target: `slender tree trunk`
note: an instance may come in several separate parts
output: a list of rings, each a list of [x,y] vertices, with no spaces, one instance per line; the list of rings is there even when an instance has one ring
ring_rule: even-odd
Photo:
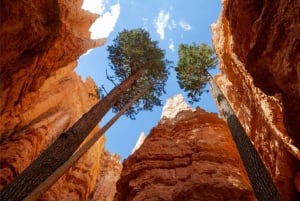
[[[114,88],[105,98],[96,104],[75,123],[72,127],[62,134],[60,135],[58,139],[43,152],[39,155],[37,159],[10,183],[6,186],[3,189],[0,193],[0,201],[18,201],[23,199],[27,196],[39,185],[44,181],[70,157],[77,149],[86,137],[99,122],[107,112],[117,101],[124,91],[128,88],[144,73],[142,69],[132,75],[122,83]]]
[[[44,193],[63,175],[73,164],[79,160],[82,155],[86,153],[113,124],[119,119],[121,115],[123,115],[125,111],[129,109],[131,105],[137,101],[141,96],[143,96],[150,87],[146,87],[143,91],[138,94],[128,103],[108,122],[105,125],[105,126],[95,133],[94,136],[81,146],[78,151],[77,151],[62,165],[51,175],[43,182],[28,195],[23,201],[34,201],[36,200]]]
[[[209,74],[209,83],[212,89],[217,97],[217,100],[221,108],[223,114],[227,122],[228,126],[230,130],[243,162],[255,194],[258,201],[278,201],[282,200],[280,195],[275,186],[267,170],[254,146],[245,131],[232,109],[227,100],[219,88],[215,83],[212,77]]]

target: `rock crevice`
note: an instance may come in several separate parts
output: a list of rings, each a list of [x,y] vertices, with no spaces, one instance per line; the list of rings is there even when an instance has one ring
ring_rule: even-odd
[[[294,184],[299,167],[299,135],[300,131],[299,92],[300,88],[299,65],[300,57],[299,50],[300,23],[300,1],[286,1],[282,0],[274,2],[268,1],[257,1],[247,0],[243,1],[231,0],[224,0],[222,4],[222,11],[217,23],[212,25],[213,39],[214,48],[219,58],[219,63],[221,74],[215,77],[216,82],[223,92],[256,148],[273,179],[284,200],[299,200],[299,195]]]

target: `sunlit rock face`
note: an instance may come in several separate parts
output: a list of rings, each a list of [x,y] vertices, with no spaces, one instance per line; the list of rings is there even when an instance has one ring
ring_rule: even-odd
[[[136,143],[136,144],[132,150],[131,153],[132,154],[141,146],[146,138],[146,136],[144,132],[141,132],[141,133]]]
[[[291,0],[267,1],[259,1],[247,0],[243,1],[231,0],[224,0],[222,12],[217,23],[212,25],[213,39],[214,48],[220,60],[219,65],[222,73],[214,78],[227,98],[263,160],[284,200],[299,200],[299,194],[296,189],[300,189],[299,180],[296,176],[300,166],[299,162],[300,156],[298,151],[300,135],[300,73],[300,45],[299,41],[300,31],[300,2]]]
[[[116,183],[119,178],[122,169],[122,165],[120,161],[120,156],[115,154],[110,154],[110,153],[106,151],[102,153],[100,167],[100,172],[98,176],[95,189],[93,193],[90,197],[90,200],[97,201],[112,201],[116,192]]]
[[[167,101],[163,109],[162,113],[161,118],[166,118],[170,119],[175,118],[175,117],[180,111],[191,110],[189,111],[194,110],[186,103],[182,94],[178,94],[173,97],[166,100]]]
[[[90,40],[89,28],[97,16],[81,9],[82,0],[71,1],[21,1],[17,2],[6,0],[1,2],[0,13],[1,26],[0,31],[1,35],[0,40],[1,51],[0,60],[1,65],[0,78],[0,137],[1,141],[0,150],[0,190],[19,174],[46,148],[63,132],[69,128],[92,106],[99,100],[95,95],[95,84],[89,77],[84,83],[74,71],[78,57],[89,49],[103,44],[104,40]],[[93,190],[100,170],[101,158],[105,140],[103,137],[53,186],[42,196],[41,200],[86,200]],[[94,133],[98,128],[93,129]]]
[[[255,200],[247,177],[233,141],[226,125],[223,120],[219,119],[216,114],[208,113],[201,109],[191,110],[191,108],[186,108],[181,111],[176,110],[176,115],[171,118],[164,116],[157,125],[151,131],[139,149],[134,152],[134,154],[124,161],[120,178],[117,184],[117,193],[115,197],[115,201],[143,200],[167,200],[165,201],[177,200]],[[175,103],[168,99],[166,108],[171,105],[176,107],[176,103],[183,103],[174,97]]]
[[[106,40],[91,40],[88,29],[97,16],[81,9],[82,1],[78,0],[70,2],[53,0],[40,2],[26,1],[19,1],[17,5],[13,1],[6,0],[1,3],[1,9],[0,16],[1,22],[0,37],[1,54],[0,58],[1,68],[0,78],[1,82],[1,100],[0,104],[1,120],[1,142],[9,137],[11,133],[18,129],[16,126],[22,121],[18,116],[15,111],[26,110],[24,100],[24,98],[30,96],[32,92],[37,92],[47,78],[55,75],[55,71],[75,61],[84,53],[89,49],[103,44]],[[15,122],[6,122],[11,120],[13,116]]]
[[[95,86],[92,80],[88,79],[84,84],[79,77],[73,72],[74,64],[67,66],[56,71],[55,76],[48,78],[36,93],[32,92],[29,97],[22,99],[29,105],[23,105],[28,109],[24,110],[15,111],[21,120],[17,131],[13,132],[9,139],[7,139],[1,144],[0,149],[1,154],[0,156],[1,170],[0,174],[1,182],[1,188],[11,181],[14,177],[20,173],[50,144],[63,132],[71,126],[76,121],[98,100],[94,97],[89,95],[89,93],[94,93]],[[93,190],[99,170],[100,159],[104,146],[105,140],[102,138],[54,185],[46,193],[40,200],[85,200]],[[25,124],[26,120],[30,123]]]

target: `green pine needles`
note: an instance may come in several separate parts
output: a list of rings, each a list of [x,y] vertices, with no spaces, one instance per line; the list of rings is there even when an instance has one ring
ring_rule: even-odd
[[[109,54],[108,58],[110,61],[110,67],[115,75],[109,77],[115,82],[119,83],[124,81],[130,76],[138,71],[142,71],[142,75],[136,79],[135,83],[122,94],[117,103],[113,106],[112,110],[116,113],[122,109],[132,98],[146,88],[147,90],[144,95],[129,108],[125,113],[130,119],[135,119],[135,115],[142,110],[152,110],[154,106],[161,106],[162,104],[160,96],[166,93],[165,88],[166,82],[168,78],[171,62],[165,59],[165,52],[158,47],[158,41],[151,41],[150,35],[145,29],[134,29],[132,30],[125,30],[119,33],[119,35],[114,39],[114,43],[107,48]]]
[[[179,61],[175,70],[177,73],[177,80],[179,84],[180,88],[187,92],[187,96],[190,98],[189,102],[191,103],[198,102],[204,90],[209,78],[208,70],[215,68],[217,63],[217,59],[212,48],[204,43],[197,45],[194,43],[191,45],[181,44],[178,51],[179,57]]]

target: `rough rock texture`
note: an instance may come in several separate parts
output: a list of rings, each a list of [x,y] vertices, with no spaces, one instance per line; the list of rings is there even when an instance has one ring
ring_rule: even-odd
[[[105,151],[102,155],[101,159],[100,168],[100,172],[97,179],[97,183],[94,192],[91,196],[89,200],[96,201],[112,201],[116,192],[116,183],[119,178],[122,169],[122,165],[120,162],[120,156],[115,154],[110,154],[109,152]]]
[[[84,84],[79,76],[75,74],[74,69],[77,65],[76,61],[80,55],[89,49],[103,44],[105,40],[91,40],[88,29],[97,16],[81,9],[82,0],[68,1],[56,0],[44,1],[13,1],[6,0],[1,1],[0,12],[0,45],[1,49],[0,62],[1,66],[0,71],[0,153],[0,190],[17,175],[21,173],[38,155],[43,150],[85,113],[98,99],[91,95],[95,93],[95,84],[89,77]],[[105,140],[103,137],[49,190],[42,196],[41,200],[86,200],[92,191],[96,183],[96,179],[100,169],[101,159]],[[95,128],[94,132],[99,128]]]
[[[55,76],[46,80],[37,93],[31,93],[30,99],[26,100],[28,109],[24,111],[19,111],[18,115],[25,120],[20,122],[30,121],[29,123],[12,134],[10,139],[1,144],[0,149],[1,154],[0,156],[1,170],[0,174],[1,184],[1,188],[13,179],[17,175],[23,171],[38,155],[42,151],[51,143],[63,132],[71,126],[85,112],[94,104],[97,99],[89,95],[89,93],[94,93],[95,85],[91,79],[87,79],[86,83],[82,82],[79,76],[77,76],[73,70],[76,63],[57,70]],[[43,196],[42,200],[85,200],[93,189],[95,185],[96,180],[100,163],[100,157],[104,147],[105,138],[102,138],[66,174]]]
[[[231,0],[224,0],[222,13],[216,24],[212,25],[214,47],[220,60],[219,65],[222,73],[214,78],[230,103],[249,136],[254,143],[284,200],[300,200],[296,188],[300,190],[299,179],[295,176],[300,167],[299,161],[300,155],[298,151],[300,138],[300,63],[300,2],[291,0],[263,1],[247,0],[243,1]]]
[[[224,121],[218,118],[216,114],[208,113],[198,107],[194,112],[190,109],[181,111],[176,110],[175,117],[170,119],[165,117],[152,130],[140,148],[123,163],[123,168],[120,179],[117,183],[117,193],[115,197],[115,201],[143,200],[162,200],[166,201],[179,200],[255,200],[248,180],[235,146],[228,129]]]
[[[56,70],[77,60],[79,56],[91,48],[102,45],[105,40],[91,40],[88,29],[97,16],[81,9],[82,0],[79,0],[70,2],[53,0],[40,2],[30,1],[18,1],[17,7],[14,1],[5,0],[1,2],[0,18],[1,22],[0,32],[1,36],[0,42],[1,52],[0,60],[1,66],[0,78],[1,82],[1,99],[0,103],[1,123],[1,141],[7,139],[12,133],[18,129],[17,125],[22,127],[30,122],[23,122],[18,116],[15,111],[26,110],[26,105],[29,104],[23,101],[29,98],[32,92],[36,92],[47,78],[54,75]]]
[[[180,111],[184,111],[188,110],[192,111],[193,109],[185,102],[184,97],[182,94],[178,94],[171,98],[166,100],[166,103],[163,108],[161,118],[167,118],[171,119],[175,118],[175,117]]]

